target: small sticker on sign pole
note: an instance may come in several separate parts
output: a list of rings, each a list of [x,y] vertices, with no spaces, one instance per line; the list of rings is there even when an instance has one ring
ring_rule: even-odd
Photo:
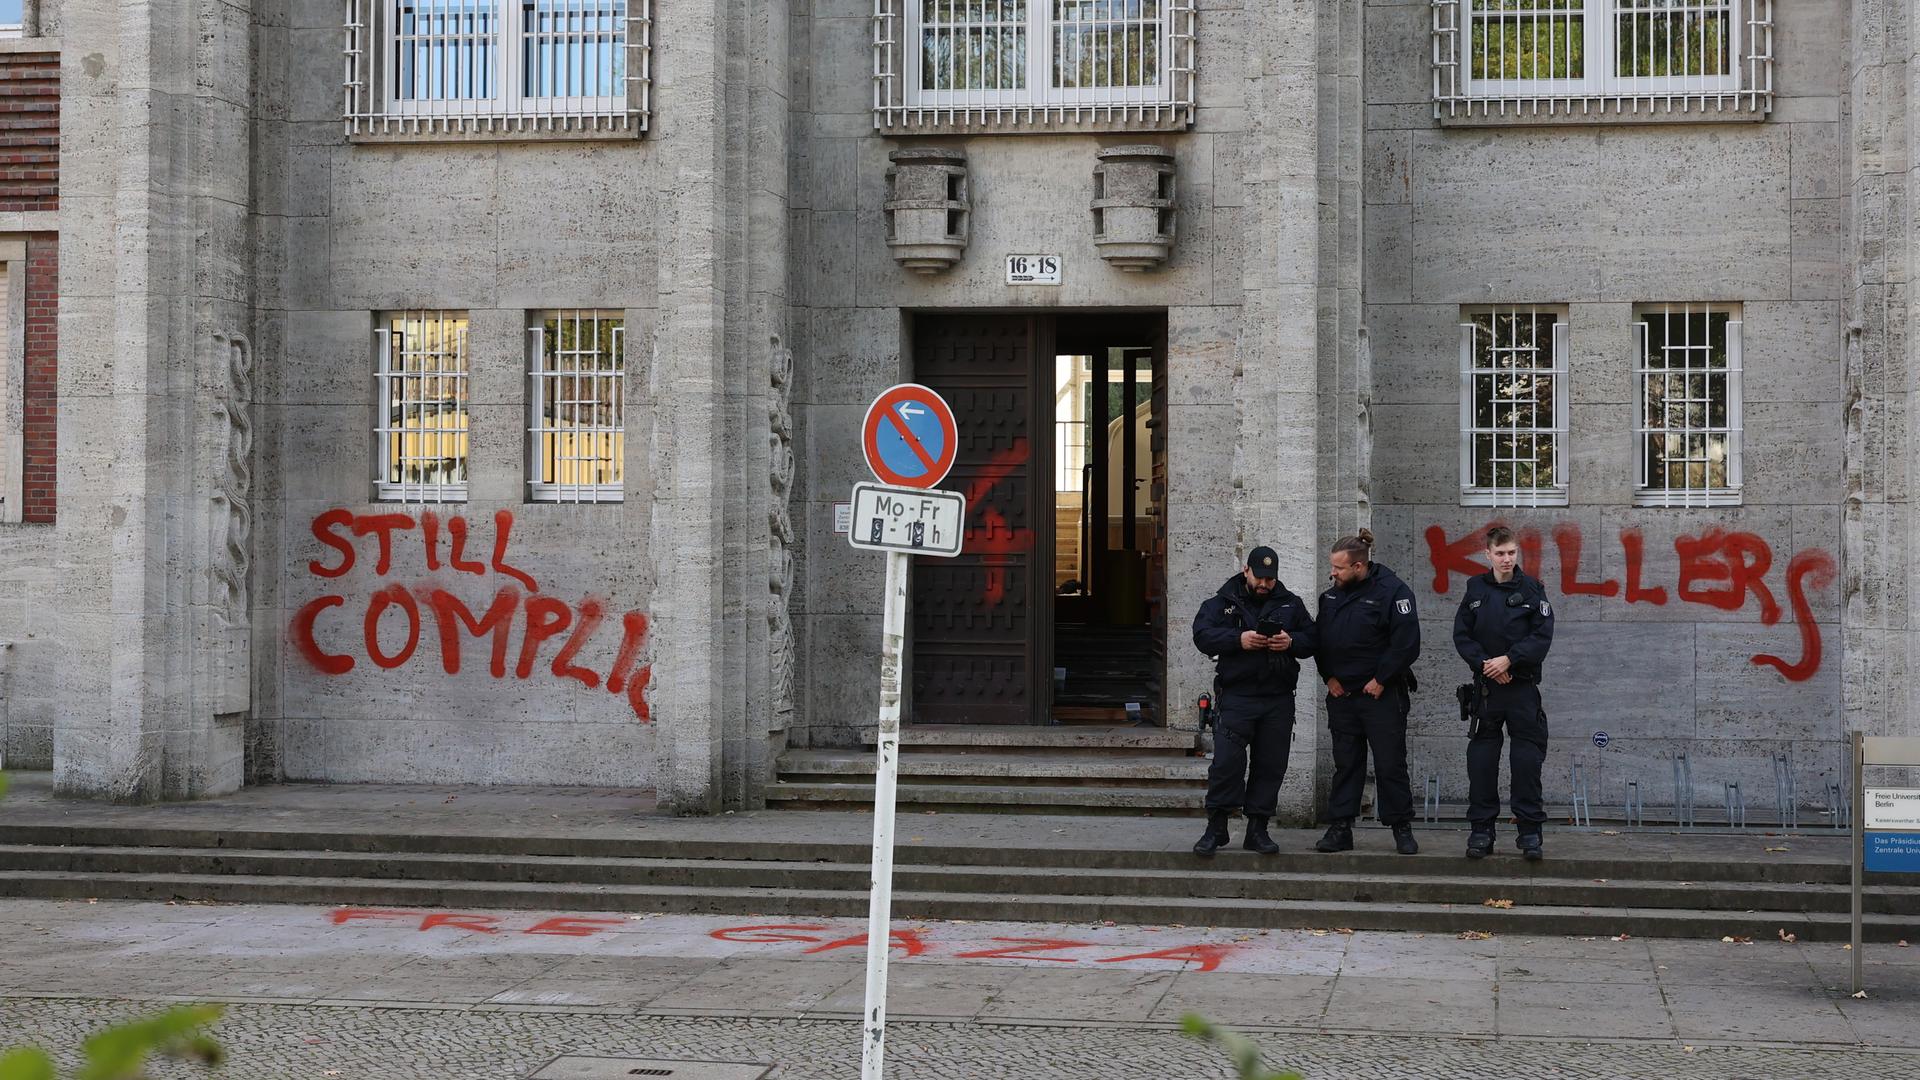
[[[1592,735],[1592,743],[1598,749],[1604,749],[1611,743],[1611,738],[1609,734],[1602,730],[1595,730]]]

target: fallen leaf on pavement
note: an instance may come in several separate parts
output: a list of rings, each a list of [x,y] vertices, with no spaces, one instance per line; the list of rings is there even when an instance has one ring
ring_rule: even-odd
[[[1483,906],[1498,909],[1510,909],[1514,907],[1514,900],[1503,898],[1497,899],[1493,898],[1489,898],[1483,901]]]
[[[1847,944],[1843,944],[1841,947],[1843,951],[1851,951],[1853,946],[1849,943]]]
[[[1869,996],[1865,990],[1854,992],[1851,997],[1855,999],[1865,999]]]
[[[1615,936],[1610,940],[1617,942],[1624,942],[1632,939],[1631,935],[1623,932],[1622,934]]]
[[[1462,931],[1458,936],[1459,940],[1479,941],[1492,939],[1492,933],[1473,930]]]
[[[1779,940],[1786,943],[1793,943],[1797,942],[1797,935],[1786,931],[1782,927],[1777,931]]]
[[[1897,942],[1897,947],[1902,948],[1906,948],[1910,947],[1908,941],[1902,939]]]
[[[1351,936],[1354,932],[1353,928],[1337,927],[1332,931],[1337,934]]]
[[[1691,1045],[1685,1045],[1682,1052],[1691,1054],[1695,1052],[1695,1048]]]
[[[1769,853],[1783,853],[1789,850],[1787,846],[1768,846],[1763,849]]]
[[[1753,944],[1753,939],[1749,936],[1723,936],[1722,943],[1741,944]]]
[[[1596,878],[1591,880],[1595,883],[1603,884],[1607,883],[1609,879],[1603,878]]]
[[[1619,834],[1618,830],[1601,830],[1601,835],[1614,836],[1620,835]]]

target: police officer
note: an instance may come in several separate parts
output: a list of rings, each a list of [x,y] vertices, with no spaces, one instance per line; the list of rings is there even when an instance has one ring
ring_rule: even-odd
[[[1542,826],[1545,819],[1541,775],[1548,742],[1548,729],[1538,687],[1543,662],[1549,650],[1553,632],[1553,613],[1542,584],[1518,569],[1518,547],[1509,528],[1494,525],[1487,533],[1488,572],[1470,579],[1454,620],[1454,643],[1473,675],[1472,722],[1467,754],[1470,789],[1468,858],[1481,859],[1492,852],[1500,803],[1497,784],[1503,725],[1510,736],[1511,807],[1518,824],[1517,846],[1529,862],[1543,858]]]
[[[1388,568],[1372,560],[1373,534],[1364,529],[1335,543],[1329,557],[1331,588],[1320,597],[1317,618],[1316,663],[1328,690],[1327,706],[1335,770],[1328,806],[1330,827],[1314,847],[1321,852],[1347,851],[1353,848],[1352,823],[1359,813],[1369,749],[1375,761],[1379,821],[1390,826],[1398,853],[1408,856],[1419,852],[1411,827],[1413,810],[1406,746],[1409,694],[1416,686],[1410,670],[1420,651],[1420,632],[1412,591]]]
[[[1216,702],[1219,709],[1206,803],[1208,828],[1192,850],[1206,857],[1230,841],[1227,822],[1231,812],[1244,809],[1248,822],[1243,846],[1264,855],[1279,851],[1267,831],[1288,762],[1294,719],[1294,695],[1301,659],[1312,655],[1315,627],[1303,601],[1279,583],[1277,554],[1269,546],[1254,547],[1242,572],[1228,579],[1201,607],[1192,625],[1195,647],[1216,659]]]

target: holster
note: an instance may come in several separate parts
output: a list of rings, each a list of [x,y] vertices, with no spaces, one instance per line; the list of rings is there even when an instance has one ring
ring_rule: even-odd
[[[1470,738],[1479,736],[1486,721],[1486,694],[1478,679],[1475,681],[1457,686],[1455,693],[1460,709],[1462,722],[1467,726],[1468,734]]]

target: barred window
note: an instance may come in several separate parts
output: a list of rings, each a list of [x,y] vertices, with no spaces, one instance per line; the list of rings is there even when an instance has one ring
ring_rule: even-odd
[[[1641,407],[1636,441],[1639,475],[1635,502],[1643,506],[1720,506],[1740,503],[1742,478],[1741,355],[1741,322],[1736,308],[1722,305],[1655,305],[1638,311],[1633,329]]]
[[[1568,333],[1564,310],[1536,307],[1468,310],[1460,327],[1461,395],[1461,505],[1521,507],[1566,505],[1567,499],[1565,440],[1569,403],[1567,380]]]
[[[378,498],[389,500],[429,503],[466,501],[469,457],[468,383],[469,379],[468,318],[465,312],[415,311],[388,315],[376,330],[378,407],[376,431]]]
[[[1703,109],[1708,105],[1764,113],[1771,104],[1772,0],[1434,0],[1436,115],[1457,115],[1467,102],[1492,100],[1512,105],[1512,113],[1575,111],[1555,103],[1584,99],[1583,111],[1593,109],[1591,98],[1611,99],[1617,111]]]
[[[1191,121],[1193,61],[1193,0],[878,0],[876,7],[876,126],[1022,125],[1085,121],[1118,128],[1183,126]]]
[[[647,0],[351,0],[347,37],[346,120],[351,135],[442,133],[477,135],[547,131],[637,132],[645,128],[650,57]]]
[[[530,329],[529,494],[536,501],[577,502],[619,502],[623,497],[625,376],[624,319],[620,314],[594,311],[558,311],[542,314]]]

